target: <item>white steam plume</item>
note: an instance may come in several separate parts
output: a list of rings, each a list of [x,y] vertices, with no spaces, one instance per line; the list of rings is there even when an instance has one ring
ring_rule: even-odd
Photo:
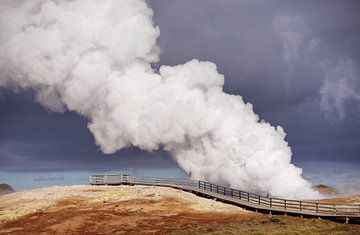
[[[331,125],[337,124],[345,119],[349,110],[354,110],[354,105],[356,111],[360,106],[360,86],[359,71],[354,61],[350,58],[337,58],[329,54],[323,39],[315,37],[313,30],[309,26],[301,15],[296,16],[279,16],[273,19],[273,26],[276,32],[283,42],[283,61],[287,64],[285,85],[288,86],[291,79],[294,75],[296,70],[303,69],[302,66],[306,65],[306,69],[317,74],[314,78],[318,79],[322,83],[319,89],[320,108]],[[317,81],[310,81],[316,85]]]
[[[71,1],[57,0],[6,1],[2,0],[0,4],[0,54],[1,86],[29,88],[37,92],[37,101],[49,109],[55,111],[73,110],[88,118],[90,130],[93,134],[97,143],[105,153],[113,153],[118,150],[132,145],[148,151],[162,148],[169,152],[184,170],[195,179],[203,179],[239,188],[280,197],[299,198],[307,198],[319,196],[311,188],[310,183],[301,177],[301,169],[291,164],[291,151],[285,139],[285,133],[281,127],[275,128],[263,121],[253,112],[252,105],[243,101],[241,96],[229,95],[222,91],[224,80],[223,75],[219,74],[214,63],[195,60],[177,66],[162,66],[157,74],[151,67],[151,62],[158,62],[159,50],[155,43],[159,35],[159,29],[155,27],[152,20],[153,12],[143,0],[75,0]]]
[[[345,60],[339,59],[334,67],[331,69],[326,70],[326,79],[320,90],[321,100],[320,104],[321,110],[325,113],[325,117],[330,121],[331,125],[344,120],[346,116],[346,103],[351,101],[355,101],[358,105],[360,101],[360,85],[359,78],[356,67],[353,61],[349,59]]]

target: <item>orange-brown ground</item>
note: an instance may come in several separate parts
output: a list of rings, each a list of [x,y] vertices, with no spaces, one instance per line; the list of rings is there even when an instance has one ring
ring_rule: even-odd
[[[83,200],[67,200],[59,201],[55,208],[36,212],[5,223],[0,227],[3,232],[30,234],[115,234],[125,234],[142,232],[145,233],[157,233],[161,234],[184,230],[203,224],[222,224],[233,223],[251,218],[261,216],[253,213],[243,214],[227,214],[215,212],[198,212],[187,208],[187,203],[174,199],[169,198],[158,201],[150,199],[133,200],[116,203],[89,203]]]
[[[133,186],[109,187],[83,186],[69,188],[70,197],[64,192],[62,196],[58,196],[63,187],[36,190],[3,196],[0,205],[0,234],[113,234],[146,232],[163,234],[175,231],[182,231],[201,224],[221,224],[232,223],[257,217],[261,217],[261,215],[245,211],[240,208],[207,199],[199,198],[192,194],[169,188]]]
[[[57,187],[10,194],[0,197],[0,234],[168,234],[172,233],[177,234],[290,234],[360,234],[360,225],[350,225],[315,219],[304,219],[280,216],[269,216],[242,210],[238,207],[198,197],[192,194],[169,188],[159,187],[130,186],[110,187],[86,186],[72,186],[70,187]]]

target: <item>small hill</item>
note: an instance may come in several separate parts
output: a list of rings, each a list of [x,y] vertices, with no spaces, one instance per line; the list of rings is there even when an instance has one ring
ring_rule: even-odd
[[[10,185],[2,183],[1,185],[0,183],[0,195],[10,194],[11,193],[15,192],[15,191]]]
[[[314,189],[320,193],[324,195],[334,195],[338,193],[337,190],[329,186],[322,184],[317,185],[313,186]]]
[[[322,203],[347,204],[360,204],[360,195],[358,195],[359,191],[359,189],[352,189],[346,188],[336,189],[329,186],[322,184],[317,185],[312,187],[326,197],[325,198],[318,200],[314,200],[312,201],[324,202]]]
[[[76,234],[296,234],[360,234],[360,225],[356,225],[337,223],[325,220],[311,219],[304,219],[288,216],[271,216],[244,210],[239,207],[204,198],[174,188],[150,186],[62,186],[24,191],[0,196],[0,234],[65,234],[69,235]]]
[[[166,234],[175,231],[181,231],[183,227],[196,226],[203,224],[225,224],[248,219],[254,217],[263,216],[235,206],[200,197],[190,193],[166,187],[144,186],[56,186],[58,187],[45,188],[26,191],[0,196],[0,234],[117,234],[120,230],[127,234],[136,234],[140,230],[151,234],[155,233]]]

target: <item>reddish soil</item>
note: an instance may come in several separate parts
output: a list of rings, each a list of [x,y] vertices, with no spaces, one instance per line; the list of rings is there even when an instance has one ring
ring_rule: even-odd
[[[236,223],[254,218],[258,218],[263,217],[263,215],[252,213],[233,213],[201,212],[192,210],[186,202],[172,198],[159,200],[147,199],[137,199],[112,203],[89,203],[85,200],[81,200],[74,198],[60,201],[53,207],[23,216],[17,219],[5,222],[0,225],[0,234],[103,234],[139,234],[141,228],[141,233],[159,234],[170,233],[174,231],[183,231],[195,228],[204,225],[212,225]]]

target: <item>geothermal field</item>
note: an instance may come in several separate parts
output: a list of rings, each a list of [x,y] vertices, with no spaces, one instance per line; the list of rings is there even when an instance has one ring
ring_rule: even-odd
[[[231,1],[201,0],[195,1],[161,0],[0,0],[0,234],[360,234],[360,144],[360,35],[359,1],[260,1],[247,0]],[[129,172],[185,180],[191,185],[152,178],[151,184],[144,178],[136,182]],[[111,175],[113,171],[124,173],[120,175]]]
[[[360,224],[347,224],[316,219],[302,219],[298,217],[280,216],[281,215],[271,216],[244,210],[239,207],[199,197],[193,194],[166,187],[144,186],[65,186],[31,190],[0,196],[0,234],[287,234],[291,233],[308,234],[360,234]],[[342,198],[340,202],[353,203],[360,203],[360,196],[348,198]],[[332,199],[334,203],[337,199]]]

